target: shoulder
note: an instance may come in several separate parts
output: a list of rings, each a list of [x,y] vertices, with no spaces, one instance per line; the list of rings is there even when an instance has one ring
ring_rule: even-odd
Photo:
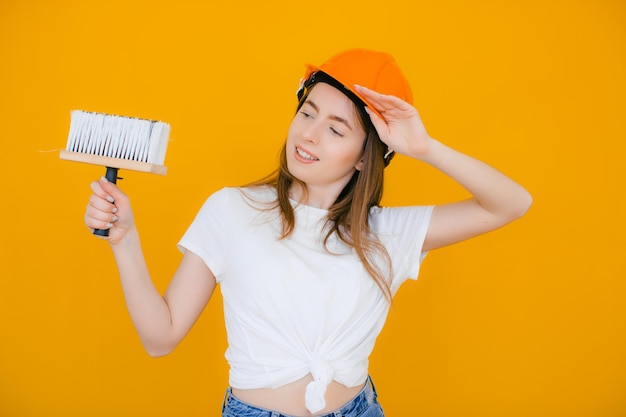
[[[276,194],[274,189],[270,186],[253,186],[251,187],[225,187],[211,194],[206,200],[201,209],[202,214],[207,215],[220,216],[224,218],[236,218],[242,216],[249,216],[259,212],[267,211],[274,207],[276,199]]]
[[[369,213],[370,219],[383,218],[422,217],[431,214],[435,206],[431,205],[417,205],[415,206],[396,206],[392,207],[382,206],[375,206],[371,208]]]
[[[236,195],[237,189],[233,187],[226,187],[221,189],[210,194],[206,200],[203,206],[203,210],[210,209],[214,209],[225,206],[229,205],[233,199]]]
[[[231,188],[239,193],[241,197],[248,200],[255,201],[263,203],[269,203],[275,201],[277,195],[274,187],[270,185],[263,184],[261,185],[256,185],[243,187]]]
[[[428,227],[434,206],[409,206],[387,207],[379,207],[377,206],[370,209],[369,218],[371,228],[377,232],[395,231],[399,229],[406,229]]]
[[[276,198],[276,194],[273,188],[269,186],[250,186],[248,187],[225,187],[211,194],[207,199],[207,203],[218,204],[237,204],[246,201],[255,201],[263,203],[272,201]]]

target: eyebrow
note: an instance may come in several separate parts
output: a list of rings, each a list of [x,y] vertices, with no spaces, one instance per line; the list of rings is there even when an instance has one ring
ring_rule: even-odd
[[[336,115],[330,115],[329,118],[331,119],[344,124],[345,125],[351,130],[352,130],[352,128],[350,124],[346,119]],[[309,104],[315,111],[319,112],[319,108],[312,100],[308,99],[307,100],[304,104]]]

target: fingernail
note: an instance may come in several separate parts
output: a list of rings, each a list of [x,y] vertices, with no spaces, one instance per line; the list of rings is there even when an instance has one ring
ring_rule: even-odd
[[[106,198],[110,203],[114,203],[115,200],[114,199],[112,196],[108,195]]]
[[[107,178],[104,176],[102,176],[101,179],[102,180],[105,182],[109,182]]]
[[[112,213],[116,213],[118,210],[117,206],[116,208],[115,206],[112,210]]]
[[[111,223],[107,223],[105,228],[108,229],[112,227],[114,225]]]
[[[115,222],[119,219],[117,215],[116,217],[114,214],[112,221],[113,222]]]

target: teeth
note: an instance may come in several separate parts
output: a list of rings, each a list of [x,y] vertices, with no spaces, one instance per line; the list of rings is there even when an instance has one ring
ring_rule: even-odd
[[[298,154],[303,158],[312,161],[316,161],[320,159],[316,158],[315,158],[309,154],[298,148],[296,148]]]

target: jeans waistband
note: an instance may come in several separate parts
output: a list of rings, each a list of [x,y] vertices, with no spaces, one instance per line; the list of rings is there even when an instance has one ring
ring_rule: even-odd
[[[375,402],[377,395],[375,387],[369,375],[364,387],[361,390],[352,400],[340,408],[332,412],[323,415],[318,417],[356,417],[369,407]],[[223,410],[228,409],[241,413],[241,415],[259,417],[295,417],[293,416],[253,406],[238,399],[232,395],[232,389],[229,387],[226,392],[223,405]]]

